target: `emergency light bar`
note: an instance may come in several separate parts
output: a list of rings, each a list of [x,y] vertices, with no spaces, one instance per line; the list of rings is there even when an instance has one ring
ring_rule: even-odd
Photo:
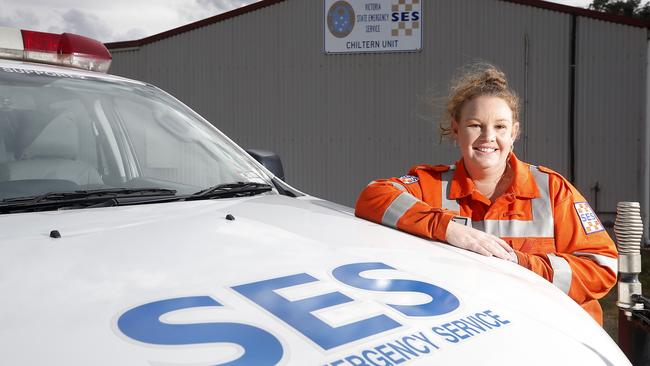
[[[99,41],[78,35],[69,33],[57,34],[0,27],[0,58],[9,58],[35,62],[69,66],[82,69],[106,73],[109,69],[112,58],[107,48]]]

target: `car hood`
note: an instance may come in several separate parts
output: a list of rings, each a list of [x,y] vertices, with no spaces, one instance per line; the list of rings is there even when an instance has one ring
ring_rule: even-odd
[[[0,336],[4,364],[130,365],[145,364],[285,364],[289,365],[496,364],[559,364],[628,365],[627,359],[609,337],[579,306],[542,278],[516,264],[479,255],[406,234],[359,219],[334,204],[307,196],[299,199],[273,195],[242,198],[0,215],[0,289],[2,304]],[[60,239],[49,236],[54,229],[60,233]]]

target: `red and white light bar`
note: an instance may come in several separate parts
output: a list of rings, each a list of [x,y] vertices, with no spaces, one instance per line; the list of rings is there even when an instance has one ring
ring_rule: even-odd
[[[0,27],[0,58],[6,58],[68,66],[88,70],[106,73],[109,69],[112,58],[107,48],[100,41],[69,33],[56,34],[25,30],[21,30],[4,27]]]

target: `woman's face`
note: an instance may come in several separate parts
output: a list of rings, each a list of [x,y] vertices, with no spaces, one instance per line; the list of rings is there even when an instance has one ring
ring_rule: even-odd
[[[465,102],[461,109],[459,121],[452,121],[452,128],[454,136],[457,142],[466,167],[471,171],[499,170],[505,168],[508,155],[517,136],[520,123],[513,121],[513,112],[502,98],[491,96],[480,96]]]

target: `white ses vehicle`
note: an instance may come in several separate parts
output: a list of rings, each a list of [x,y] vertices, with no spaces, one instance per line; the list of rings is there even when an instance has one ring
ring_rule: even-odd
[[[548,282],[518,265],[428,241],[353,217],[349,209],[301,193],[287,185],[189,108],[151,85],[93,71],[106,71],[111,56],[101,43],[70,34],[57,35],[6,29],[0,30],[0,256],[0,365],[314,365],[347,366],[434,365],[630,365],[612,339],[577,305]],[[261,162],[270,157],[257,154]]]

